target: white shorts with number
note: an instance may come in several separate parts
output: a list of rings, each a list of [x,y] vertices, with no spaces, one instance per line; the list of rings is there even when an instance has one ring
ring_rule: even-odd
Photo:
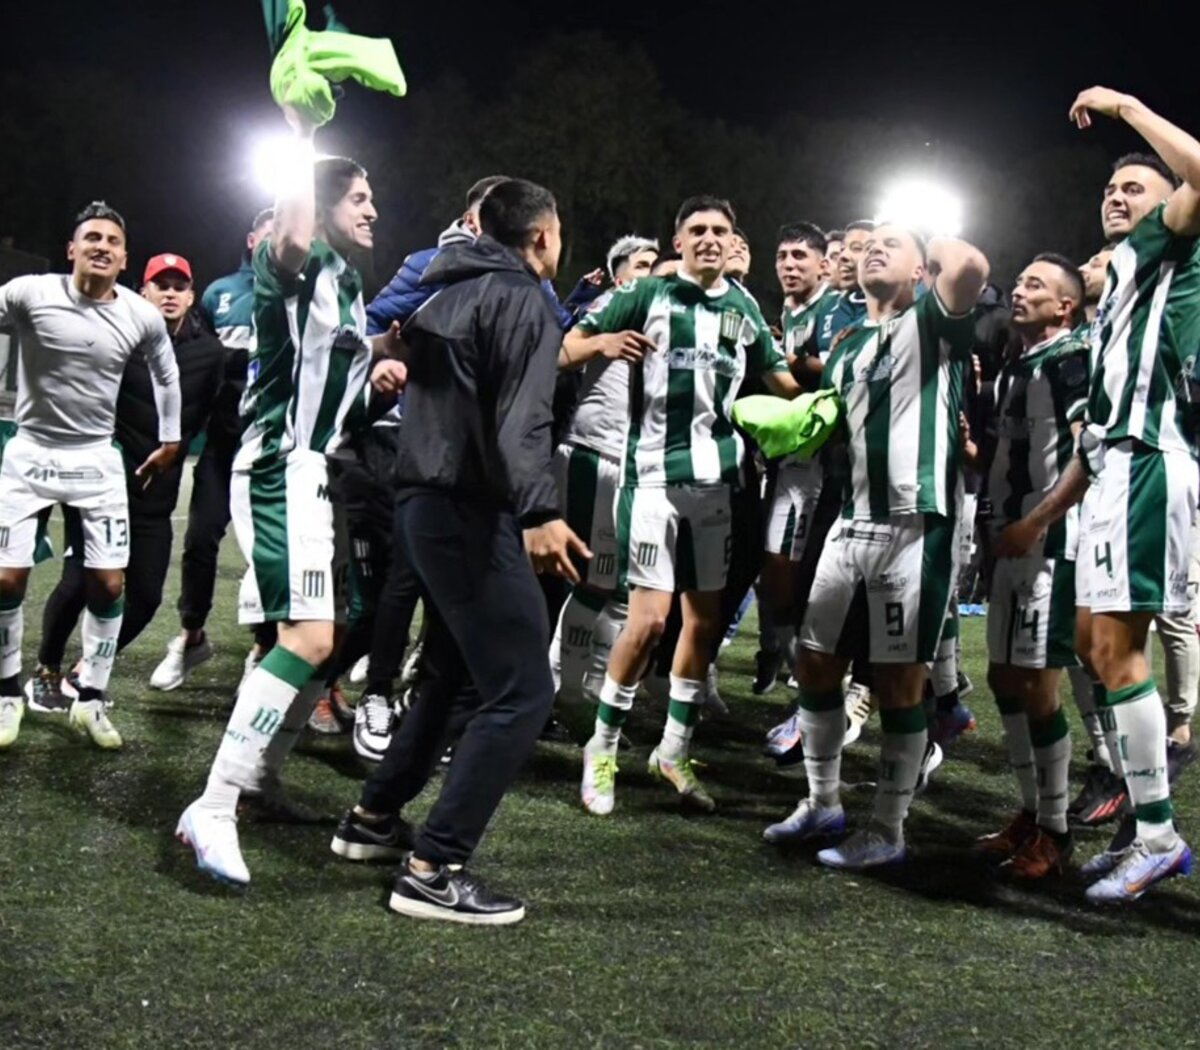
[[[554,460],[555,479],[566,522],[593,552],[592,560],[576,563],[583,581],[600,590],[614,590],[618,583],[618,551],[616,521],[616,499],[620,481],[621,467],[618,461],[590,448],[564,443],[556,449]]]
[[[344,599],[348,561],[345,529],[330,497],[328,471],[324,454],[297,449],[276,465],[251,471],[234,471],[231,480],[230,510],[237,540],[248,566],[239,590],[239,623],[246,624],[287,621],[344,622],[346,606]]]
[[[1094,613],[1127,612],[1155,612],[1177,617],[1189,613],[1191,603],[1188,585],[1193,526],[1200,483],[1200,469],[1189,453],[1160,451],[1130,440],[1107,446],[1102,471],[1091,487],[1096,492],[1088,507],[1088,522],[1082,529],[1077,571],[1081,578],[1079,604],[1086,602]]]
[[[719,591],[725,586],[730,557],[731,537],[730,487],[726,485],[671,485],[664,487],[643,487],[621,488],[618,498],[618,544],[626,564],[628,584],[666,592]]]
[[[802,559],[814,509],[820,494],[823,475],[819,461],[798,461],[781,464],[775,480],[773,497],[769,511],[765,549],[769,553],[786,555],[795,563]]]
[[[1066,559],[1033,555],[1020,558],[997,558],[994,564],[990,586],[987,625],[988,652],[990,663],[1033,669],[1073,667],[1078,665],[1074,650],[1075,620],[1075,563]]]
[[[863,625],[852,621],[866,613],[871,663],[927,663],[935,658],[957,571],[958,546],[954,520],[933,515],[895,516],[883,522],[841,521],[832,528],[817,565],[801,632],[801,644],[817,651],[837,654],[844,632],[860,631]]]
[[[130,532],[126,475],[121,452],[111,444],[82,448],[46,447],[18,431],[2,449],[0,467],[0,567],[32,568],[38,533],[38,514],[58,503],[77,510],[82,528],[85,567],[99,569],[124,569],[128,566]]]

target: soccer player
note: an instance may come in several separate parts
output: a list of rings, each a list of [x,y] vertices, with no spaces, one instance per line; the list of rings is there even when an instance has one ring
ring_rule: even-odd
[[[816,354],[822,362],[827,360],[834,340],[840,331],[863,320],[867,315],[866,297],[859,283],[859,264],[875,224],[868,220],[857,220],[847,225],[842,251],[838,255],[836,267],[832,272],[832,283],[841,295],[825,304],[813,337],[816,341]]]
[[[604,308],[586,316],[564,341],[563,353],[569,361],[607,351],[631,359],[631,404],[618,509],[618,543],[631,589],[627,626],[614,645],[603,685],[595,732],[585,748],[581,796],[588,811],[603,816],[613,809],[617,743],[640,680],[666,623],[675,590],[682,593],[682,629],[672,665],[669,711],[662,741],[649,758],[650,773],[671,783],[686,802],[710,812],[716,805],[699,781],[686,752],[704,699],[706,672],[720,633],[721,594],[730,557],[730,489],[739,479],[743,445],[730,420],[731,404],[745,374],[761,375],[772,391],[792,397],[800,391],[752,298],[723,275],[736,221],[729,203],[710,196],[686,200],[677,216],[674,244],[683,258],[676,276],[638,280],[617,290]]]
[[[1058,696],[1062,668],[1074,666],[1075,575],[1078,517],[1074,509],[1025,557],[997,557],[992,572],[988,621],[989,682],[1000,711],[1010,762],[1020,790],[1021,810],[1003,831],[982,838],[977,847],[991,860],[1004,863],[1015,878],[1033,880],[1062,871],[1074,848],[1067,824],[1067,796],[1071,750],[1068,724]],[[995,447],[983,449],[991,529],[996,533],[1031,510],[1052,488],[1074,454],[1088,392],[1088,345],[1073,333],[1075,318],[1084,300],[1083,282],[1076,267],[1061,255],[1039,254],[1024,268],[1011,295],[1011,327],[1020,340],[1003,362],[995,382]]]
[[[756,656],[756,676],[751,690],[759,696],[773,689],[794,635],[793,585],[794,563],[801,561],[823,477],[819,460],[788,457],[770,470],[765,556],[759,584],[760,619],[771,629],[760,629],[760,649]],[[826,237],[816,225],[800,221],[780,228],[776,253],[776,273],[785,298],[781,322],[784,352],[794,373],[816,386],[822,373],[819,359],[810,355],[808,348],[823,312],[839,295],[827,282]]]
[[[150,685],[154,689],[171,690],[178,688],[192,669],[211,658],[213,651],[204,627],[212,606],[220,544],[230,520],[230,482],[233,460],[240,443],[241,427],[239,404],[245,385],[252,326],[253,290],[252,252],[270,231],[274,212],[269,207],[256,215],[247,234],[242,261],[237,270],[212,282],[201,296],[200,311],[227,351],[225,377],[206,429],[205,446],[193,470],[193,486],[183,547],[180,594],[178,604],[182,632],[169,642],[166,655],[151,674]],[[247,674],[274,641],[273,624],[256,627],[256,644],[246,659]]]
[[[58,502],[78,513],[82,532],[86,601],[82,630],[83,655],[78,694],[68,713],[70,725],[104,749],[120,748],[123,740],[105,712],[104,694],[112,669],[123,613],[124,570],[128,563],[130,528],[124,463],[113,441],[118,392],[127,361],[138,351],[149,366],[158,418],[158,445],[134,471],[147,485],[176,462],[180,437],[180,386],[174,355],[163,315],[142,297],[116,283],[128,260],[124,219],[104,202],[94,202],[78,214],[67,253],[72,273],[18,277],[0,288],[0,328],[16,333],[18,349],[17,432],[5,447],[0,468],[0,749],[16,741],[24,708],[19,681],[23,627],[23,602],[35,548],[39,513]]]
[[[730,247],[724,271],[724,276],[743,284],[748,276],[751,266],[751,254],[749,242],[745,233],[739,228],[735,228],[731,240]]]
[[[846,232],[843,228],[826,231],[827,246],[826,251],[826,259],[828,266],[828,271],[831,278],[837,273],[840,256],[844,248]]]
[[[1080,93],[1069,113],[1080,129],[1090,126],[1094,112],[1125,122],[1144,137],[1156,153],[1125,156],[1118,161],[1103,194],[1101,216],[1106,238],[1120,242],[1112,257],[1106,289],[1093,326],[1091,385],[1080,449],[1048,497],[1000,536],[999,555],[1026,555],[1048,527],[1063,517],[1092,484],[1096,487],[1078,558],[1080,602],[1077,643],[1106,687],[1101,713],[1112,753],[1120,755],[1136,818],[1136,838],[1123,848],[1111,848],[1084,866],[1084,874],[1101,876],[1086,892],[1092,903],[1133,901],[1160,880],[1190,872],[1192,854],[1174,825],[1167,766],[1166,719],[1143,649],[1155,613],[1184,614],[1188,607],[1188,557],[1199,483],[1189,397],[1191,360],[1200,341],[1200,142],[1128,95],[1098,86]]]
[[[618,560],[615,509],[629,410],[630,363],[621,344],[586,361],[570,361],[560,352],[560,367],[583,368],[579,401],[563,441],[554,454],[560,504],[565,508],[567,525],[592,549],[593,559],[577,566],[581,579],[564,605],[551,646],[551,664],[560,698],[568,711],[583,702],[585,676],[603,675],[611,648],[627,617],[627,592],[617,573]],[[659,255],[658,241],[632,235],[618,239],[607,252],[607,270],[616,289],[648,275]],[[648,339],[636,344],[648,350],[652,345]],[[608,299],[601,299],[594,309],[601,309]]]
[[[238,600],[242,623],[277,622],[278,643],[242,683],[203,794],[183,812],[175,834],[194,849],[200,868],[222,881],[244,886],[251,878],[239,848],[235,812],[240,793],[272,781],[296,741],[324,684],[318,670],[333,651],[335,610],[335,523],[325,459],[343,440],[343,426],[354,405],[361,405],[372,356],[398,347],[398,325],[368,343],[360,273],[350,261],[371,251],[376,213],[365,171],[352,160],[334,157],[301,164],[294,184],[277,204],[272,232],[255,250],[254,340],[250,353],[243,413],[249,419],[234,465],[230,506],[238,541],[248,565]],[[312,158],[314,128],[299,113],[287,110],[300,152]]]
[[[160,604],[171,557],[173,538],[171,516],[177,503],[184,465],[182,457],[149,486],[134,472],[158,444],[159,424],[153,393],[153,374],[143,354],[134,354],[127,364],[117,397],[115,432],[128,483],[129,560],[136,570],[126,578],[124,613],[116,651],[124,650],[152,620]],[[191,265],[184,256],[168,253],[151,257],[144,270],[142,295],[160,311],[168,326],[181,389],[180,446],[185,450],[207,423],[225,371],[225,349],[192,309],[194,298]],[[75,693],[72,674],[64,685],[60,671],[65,648],[87,601],[82,546],[73,530],[74,514],[66,530],[70,548],[63,560],[63,575],[44,606],[38,671],[25,685],[29,710],[65,714],[68,707],[65,692]]]
[[[810,794],[787,819],[763,832],[768,841],[798,841],[840,832],[846,825],[839,794],[841,753],[847,725],[841,681],[850,661],[844,654],[846,639],[866,622],[883,735],[879,783],[870,824],[836,847],[819,852],[818,860],[836,868],[860,869],[897,861],[905,856],[903,825],[927,751],[926,715],[922,704],[927,662],[933,658],[951,596],[950,583],[957,558],[954,523],[960,500],[962,451],[959,418],[973,335],[972,310],[988,276],[988,262],[977,249],[960,240],[938,239],[926,248],[917,236],[899,225],[883,224],[871,233],[860,259],[860,283],[869,305],[866,323],[846,330],[826,365],[821,386],[837,391],[844,404],[850,479],[843,517],[821,553],[803,622],[798,673],[804,758]],[[916,289],[927,268],[934,275],[932,291],[918,299]]]

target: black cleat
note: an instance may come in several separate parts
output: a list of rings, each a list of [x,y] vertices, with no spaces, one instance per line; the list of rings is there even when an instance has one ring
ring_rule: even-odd
[[[755,658],[756,672],[752,687],[753,695],[765,695],[773,690],[775,686],[786,655],[784,647],[781,646],[776,653],[757,652]]]
[[[1089,768],[1084,785],[1076,799],[1068,806],[1068,817],[1074,823],[1085,826],[1098,826],[1117,818],[1127,807],[1128,795],[1125,783],[1106,767],[1101,765],[1094,765]]]
[[[1167,744],[1167,759],[1168,783],[1173,786],[1183,771],[1200,757],[1200,749],[1194,741],[1184,744],[1168,739]]]
[[[397,878],[389,902],[389,908],[397,913],[417,918],[431,919],[478,925],[501,925],[519,922],[525,915],[525,905],[518,899],[493,893],[477,878],[460,867],[440,866],[431,876],[419,875],[407,865]]]
[[[412,849],[412,829],[400,816],[385,816],[376,820],[368,820],[351,809],[346,812],[339,824],[331,843],[331,850],[337,855],[350,861],[392,861],[405,859]]]
[[[67,716],[71,705],[71,700],[64,694],[62,686],[63,676],[58,672],[39,665],[34,676],[27,681],[24,689],[27,707],[31,711],[41,714]]]

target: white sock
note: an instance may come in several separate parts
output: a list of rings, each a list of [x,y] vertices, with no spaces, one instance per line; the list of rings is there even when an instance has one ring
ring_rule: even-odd
[[[1037,796],[1036,809],[1038,826],[1064,835],[1068,829],[1067,816],[1071,746],[1069,726],[1064,712],[1060,707],[1051,717],[1029,723],[1029,733],[1033,742],[1033,754],[1037,777],[1036,786]]]
[[[808,781],[809,799],[819,806],[831,808],[840,806],[840,767],[847,723],[843,693],[839,690],[827,696],[814,696],[801,691],[797,711],[803,734],[804,762]]]
[[[604,606],[605,597],[594,592],[576,588],[563,606],[556,633],[559,649],[559,672],[558,691],[561,698],[568,703],[583,703],[583,678],[589,667],[596,621]]]
[[[606,675],[599,693],[599,702],[594,732],[586,747],[589,752],[616,755],[622,728],[632,707],[637,690],[637,685],[625,686]]]
[[[935,698],[944,697],[956,692],[958,687],[958,663],[956,657],[959,630],[957,608],[957,602],[952,602],[951,607],[943,626],[942,635],[938,643],[934,660],[930,666],[930,680]]]
[[[672,673],[669,677],[670,687],[668,713],[658,750],[659,756],[673,762],[680,762],[687,756],[688,748],[704,702],[706,682],[681,678]]]
[[[587,670],[583,677],[583,693],[589,702],[598,702],[612,649],[628,618],[628,604],[614,596],[609,598],[593,625],[592,643]]]
[[[284,763],[295,747],[319,698],[325,691],[325,683],[322,677],[312,679],[299,690],[290,706],[282,724],[264,750],[254,778],[254,787],[261,788],[266,780],[277,778]]]
[[[1095,762],[1112,770],[1112,761],[1093,693],[1094,681],[1083,667],[1068,667],[1068,676],[1070,680],[1074,701],[1089,739]]]
[[[201,804],[233,815],[240,790],[254,786],[263,755],[276,733],[281,729],[298,692],[313,677],[315,670],[309,663],[278,644],[264,658],[262,662],[243,682],[211,770]]]
[[[1018,784],[1022,809],[1030,813],[1036,813],[1038,802],[1038,785],[1034,751],[1028,717],[1019,701],[998,697],[997,702],[1001,715],[1005,741],[1011,768]]]
[[[19,675],[21,670],[23,631],[24,626],[23,605],[18,605],[13,609],[0,609],[0,679],[13,677]]]
[[[1176,839],[1166,761],[1166,720],[1161,699],[1151,679],[1108,695],[1109,710],[1115,717],[1126,774],[1126,784],[1135,810],[1138,837],[1154,852],[1162,852],[1172,847]]]
[[[873,809],[872,824],[884,832],[896,843],[903,843],[903,824],[911,805],[926,749],[928,738],[924,708],[919,705],[913,709],[881,710],[880,716],[883,738],[881,749],[880,776]]]
[[[82,646],[82,661],[79,675],[80,685],[85,688],[103,690],[107,688],[115,659],[117,644],[123,618],[124,600],[120,598],[109,610],[99,615],[87,607],[84,611],[81,630]]]

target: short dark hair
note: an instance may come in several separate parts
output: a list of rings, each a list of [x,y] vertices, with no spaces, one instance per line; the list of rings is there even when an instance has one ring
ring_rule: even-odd
[[[255,215],[248,231],[252,233],[259,229],[264,225],[273,221],[274,217],[274,207],[267,207],[262,209]]]
[[[555,197],[544,187],[524,179],[506,179],[494,185],[481,200],[479,216],[482,232],[504,245],[519,248],[528,244],[539,219],[549,213],[557,213]]]
[[[352,159],[344,157],[321,157],[314,165],[314,189],[315,201],[318,212],[330,209],[337,205],[347,193],[355,178],[367,178],[367,170]]]
[[[878,224],[875,221],[866,219],[862,219],[848,222],[843,232],[843,240],[851,231],[861,231],[872,232],[876,229]]]
[[[727,200],[711,195],[698,195],[686,199],[678,210],[675,221],[675,229],[678,230],[691,215],[704,211],[718,211],[726,217],[732,227],[736,228],[736,215],[732,206]]]
[[[780,227],[776,238],[777,246],[787,243],[804,243],[818,253],[824,254],[828,246],[828,239],[826,234],[815,224],[803,221],[786,224]]]
[[[473,184],[466,193],[466,210],[470,210],[482,201],[491,189],[503,182],[512,181],[507,175],[494,175],[484,177]]]
[[[78,231],[79,227],[86,222],[93,220],[105,220],[113,222],[125,233],[127,232],[124,219],[117,211],[102,200],[95,200],[86,205],[74,218],[73,233]]]
[[[665,264],[673,262],[677,264],[680,260],[679,255],[672,250],[666,250],[660,254],[649,272],[653,275]]]
[[[1084,283],[1078,267],[1068,258],[1061,253],[1051,252],[1037,253],[1030,263],[1044,262],[1055,266],[1064,274],[1071,296],[1079,306],[1083,305],[1086,297]]]
[[[735,225],[732,231],[734,235],[738,237],[749,246],[750,242],[748,237],[744,230],[740,227]]]
[[[1172,187],[1177,188],[1181,185],[1181,180],[1171,168],[1155,153],[1127,153],[1119,158],[1114,162],[1112,169],[1114,173],[1121,168],[1127,166],[1141,166],[1151,169],[1163,177]]]
[[[831,242],[845,242],[846,230],[839,228],[826,231],[825,235],[827,246]]]

